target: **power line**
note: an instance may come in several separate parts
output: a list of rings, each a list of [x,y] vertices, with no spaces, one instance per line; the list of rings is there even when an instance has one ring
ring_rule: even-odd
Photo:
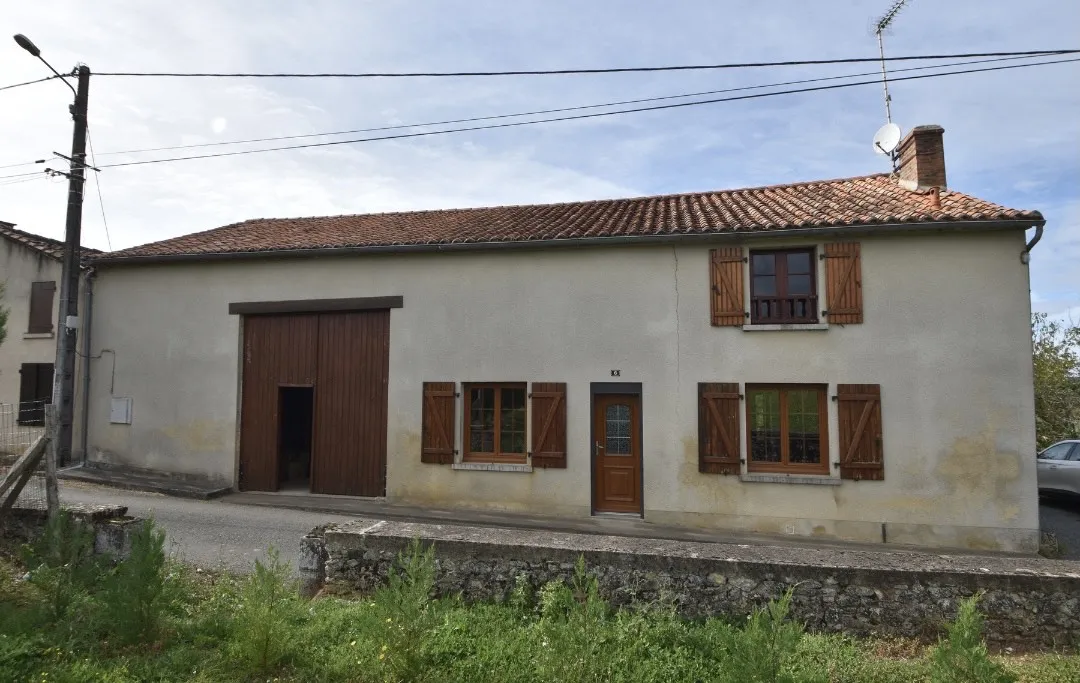
[[[0,176],[0,180],[7,179],[23,177],[32,176],[39,176],[44,175],[44,170],[39,171],[26,172],[8,175]]]
[[[111,238],[107,222],[100,184],[100,171],[97,171],[94,176],[94,180],[95,186],[99,200],[99,203],[109,251],[112,251]],[[90,154],[92,167],[97,167],[92,141],[92,136],[89,125],[87,125],[87,138]]]
[[[30,177],[0,182],[0,187],[15,185],[38,180],[48,179],[47,175],[41,174]]]
[[[639,67],[595,68],[544,70],[430,72],[291,73],[223,72],[135,72],[131,71],[97,72],[94,76],[217,78],[377,78],[501,76],[554,75],[655,72],[814,65],[841,64],[880,61],[880,57],[857,58],[711,64]],[[919,55],[887,58],[890,61],[932,60],[982,57],[1060,55],[1078,53],[1077,49],[965,53],[937,55]]]
[[[565,116],[531,121],[522,121],[435,131],[425,131],[356,139],[331,141],[248,150],[231,151],[200,155],[123,162],[103,165],[98,168],[110,168],[189,160],[243,155],[268,152],[321,147],[396,139],[403,139],[472,131],[506,128],[564,121],[594,118],[641,112],[663,110],[800,93],[830,90],[867,85],[876,85],[879,81],[873,80],[796,89],[781,91],[652,106],[630,109]],[[903,77],[894,81],[918,80],[946,76],[1074,62],[1079,62],[1080,58],[1015,65],[1009,65]]]
[[[2,91],[39,83],[57,78],[59,77],[55,75],[51,75],[40,79],[4,86],[0,87],[0,91]]]
[[[221,146],[329,136],[456,124],[567,112],[685,98],[725,93],[862,77],[873,76],[878,72],[864,72],[851,74],[821,77],[697,92],[626,100],[595,104],[537,110],[524,112],[454,119],[424,123],[400,124],[318,133],[300,134],[215,142],[102,152],[103,156],[122,154],[130,154]],[[1014,56],[896,69],[893,73],[916,71],[1024,59],[1029,58],[1025,56]]]
[[[0,169],[14,168],[18,167],[27,166],[44,163],[46,161],[43,159],[39,160],[34,160],[36,161],[18,163],[5,165],[0,166]]]

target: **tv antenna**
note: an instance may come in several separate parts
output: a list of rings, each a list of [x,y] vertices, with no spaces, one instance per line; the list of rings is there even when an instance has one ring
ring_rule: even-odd
[[[875,26],[875,32],[879,48],[885,104],[887,119],[887,123],[892,123],[891,114],[891,97],[889,93],[887,75],[886,64],[883,45],[883,34],[888,28],[905,5],[907,4],[908,0],[896,0],[885,14],[876,21]]]
[[[886,116],[887,121],[875,134],[873,140],[874,151],[880,154],[888,156],[892,162],[895,173],[897,157],[895,152],[901,140],[901,128],[891,120],[891,98],[888,87],[887,70],[883,42],[883,35],[909,0],[895,0],[886,13],[877,20],[874,25],[874,32],[877,38],[879,49]]]

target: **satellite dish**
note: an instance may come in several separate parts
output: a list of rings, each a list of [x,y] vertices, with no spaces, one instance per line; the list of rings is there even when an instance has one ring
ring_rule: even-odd
[[[890,122],[881,127],[875,134],[873,140],[874,151],[879,154],[887,155],[892,153],[898,145],[901,139],[901,129],[897,124]]]

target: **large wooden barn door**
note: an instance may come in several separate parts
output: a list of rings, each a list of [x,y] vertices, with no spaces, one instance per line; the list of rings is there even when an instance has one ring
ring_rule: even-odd
[[[314,414],[314,443],[311,486],[312,493],[340,494],[372,497],[385,496],[390,310],[319,314],[318,356]]]
[[[273,491],[278,490],[279,386],[310,386],[315,384],[319,317],[314,315],[285,315],[281,316],[249,316],[244,318],[244,352],[242,374],[240,464],[239,486],[242,490]]]

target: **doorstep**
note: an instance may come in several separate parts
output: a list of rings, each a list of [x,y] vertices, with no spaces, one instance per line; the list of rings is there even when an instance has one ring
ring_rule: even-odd
[[[207,500],[218,497],[230,491],[231,487],[206,480],[183,479],[163,474],[129,470],[123,468],[80,465],[58,471],[58,479],[89,483],[127,490],[150,492],[179,497]]]

